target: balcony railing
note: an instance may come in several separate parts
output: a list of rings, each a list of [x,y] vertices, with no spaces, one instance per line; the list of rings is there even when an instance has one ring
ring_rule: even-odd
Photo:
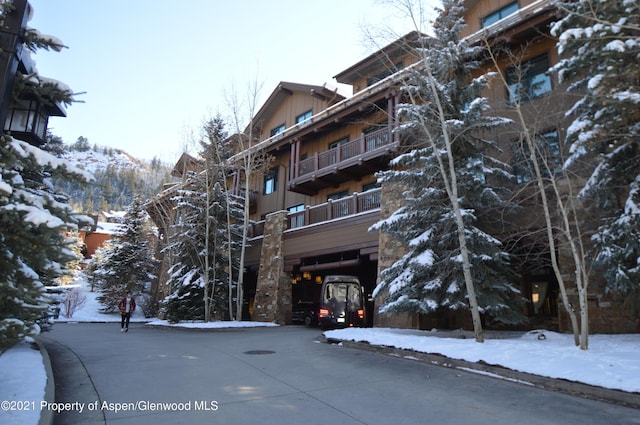
[[[353,195],[336,200],[331,200],[326,203],[308,207],[301,211],[292,212],[288,214],[288,228],[293,229],[346,217],[380,208],[381,200],[381,189],[373,189],[368,191],[360,193],[354,193]],[[255,237],[262,236],[264,232],[264,221],[260,221],[252,224],[249,233],[250,237]]]
[[[300,161],[297,170],[297,174],[293,178],[304,176],[315,172],[319,170],[333,166],[341,162],[345,161],[390,145],[393,141],[388,127],[385,127],[363,136],[355,140],[343,143],[338,146],[327,151],[315,154],[311,157]]]

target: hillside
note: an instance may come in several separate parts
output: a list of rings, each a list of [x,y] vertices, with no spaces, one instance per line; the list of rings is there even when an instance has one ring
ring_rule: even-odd
[[[170,174],[172,165],[162,163],[158,160],[146,161],[135,158],[123,151],[107,147],[101,147],[75,143],[74,145],[63,145],[56,154],[72,163],[92,173],[96,180],[90,184],[73,181],[66,181],[54,180],[54,185],[57,189],[70,197],[69,203],[73,206],[74,210],[88,214],[104,211],[125,209],[137,195],[143,201],[151,198],[160,192],[164,184],[173,180]]]

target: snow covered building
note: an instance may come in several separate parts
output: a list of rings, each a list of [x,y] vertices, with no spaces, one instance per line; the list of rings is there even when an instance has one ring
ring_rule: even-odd
[[[326,87],[284,82],[279,84],[253,119],[253,134],[259,135],[251,149],[271,155],[274,159],[268,172],[254,178],[248,190],[252,192],[250,242],[246,257],[244,293],[253,320],[289,323],[292,305],[300,301],[317,301],[323,277],[330,274],[357,275],[363,284],[368,298],[367,312],[369,325],[413,328],[462,327],[471,328],[469,317],[464,313],[433,317],[414,314],[377,314],[381,299],[372,297],[381,272],[404,253],[402,245],[385,234],[369,230],[372,225],[393,212],[403,202],[397,188],[378,185],[376,172],[389,168],[390,160],[406,147],[394,130],[398,125],[396,112],[404,73],[418,62],[418,56],[413,48],[421,34],[409,33],[336,75],[337,82],[353,86],[353,94],[346,98]],[[465,4],[467,26],[461,34],[470,44],[481,43],[491,47],[507,85],[493,83],[486,94],[494,108],[503,116],[517,118],[512,106],[515,96],[522,96],[522,111],[538,136],[547,143],[549,163],[560,166],[564,151],[562,142],[568,123],[564,115],[572,102],[553,74],[547,72],[558,60],[556,41],[549,34],[550,24],[559,17],[553,0],[467,0]],[[571,328],[560,305],[559,288],[551,266],[540,213],[526,207],[528,203],[538,203],[531,187],[531,172],[526,157],[512,146],[521,134],[515,127],[493,135],[503,149],[503,160],[512,165],[517,178],[518,201],[524,206],[518,225],[531,232],[519,232],[517,236],[504,235],[506,243],[516,256],[522,294],[528,301],[524,308],[532,326],[566,331]],[[591,332],[635,332],[640,330],[637,299],[630,303],[606,294],[596,278],[589,295]],[[572,267],[561,270],[569,283],[571,301],[577,303],[575,289],[571,289]],[[497,70],[489,57],[483,57],[483,73]],[[233,183],[239,192],[247,189],[240,178]],[[557,249],[561,260],[566,253],[561,244]]]

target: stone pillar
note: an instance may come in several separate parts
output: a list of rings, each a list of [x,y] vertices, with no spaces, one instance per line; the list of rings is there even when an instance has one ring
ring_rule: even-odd
[[[374,327],[385,327],[417,329],[419,326],[419,318],[418,314],[410,313],[395,313],[379,314],[378,309],[382,304],[388,292],[384,291],[376,296],[374,300],[374,317],[373,323]],[[384,232],[380,232],[379,237],[379,251],[377,280],[379,284],[381,272],[392,265],[396,261],[400,259],[407,252],[407,248],[403,242]],[[403,193],[404,189],[395,184],[383,183],[381,189],[381,219],[386,219],[402,205],[404,201]]]
[[[289,324],[291,320],[291,279],[284,271],[284,232],[287,228],[287,210],[270,214],[266,217],[258,278],[257,282],[253,316],[255,321],[264,322],[273,322],[281,324]]]

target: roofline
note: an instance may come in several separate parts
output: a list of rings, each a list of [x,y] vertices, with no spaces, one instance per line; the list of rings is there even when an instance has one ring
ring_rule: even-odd
[[[262,117],[266,112],[270,105],[275,99],[279,93],[283,91],[298,92],[306,92],[312,95],[327,99],[336,98],[345,98],[337,92],[337,88],[334,90],[329,89],[324,85],[322,86],[281,81],[272,92],[252,119],[250,124],[245,128],[245,132],[247,132],[249,125],[255,125],[256,122],[259,122]]]
[[[321,120],[336,114],[365,99],[378,93],[399,82],[422,64],[421,60],[410,65],[343,100],[326,108],[305,121],[297,124],[286,129],[282,132],[261,141],[250,148],[253,152],[266,149],[284,139],[292,137],[301,130]],[[520,10],[518,16],[524,18],[544,13],[551,9],[555,5],[554,0],[539,0]],[[471,44],[479,42],[482,36],[486,35],[487,29],[482,29],[467,36],[463,39]],[[508,19],[499,21],[497,27],[503,30],[519,23],[520,21],[513,22]],[[369,60],[374,60],[378,51],[349,68],[351,71]],[[388,49],[395,45],[400,46],[400,40],[407,41],[407,36],[420,34],[414,31],[382,49]],[[229,160],[234,161],[242,158],[243,152],[232,156]],[[427,36],[425,33],[420,35]],[[493,29],[492,25],[489,29]]]
[[[361,102],[365,99],[380,93],[404,78],[412,71],[422,63],[418,62],[408,66],[378,82],[335,104],[328,107],[304,121],[293,126],[289,127],[282,132],[261,141],[249,148],[253,152],[267,149],[284,139],[294,136],[296,133],[322,120],[330,117],[352,106]],[[242,158],[243,152],[231,156],[228,160],[233,162]]]
[[[346,79],[348,75],[363,67],[380,62],[381,58],[387,58],[392,56],[398,52],[409,43],[419,40],[422,37],[427,35],[414,30],[395,40],[384,47],[378,50],[346,69],[335,75],[334,77],[338,82],[346,84],[351,84],[354,79]]]

